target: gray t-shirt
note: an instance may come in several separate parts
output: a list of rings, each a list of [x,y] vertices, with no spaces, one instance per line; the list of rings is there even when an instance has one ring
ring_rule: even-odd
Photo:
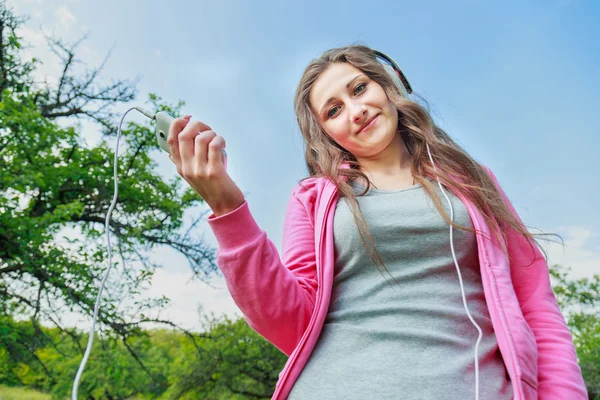
[[[449,226],[442,218],[421,185],[417,184],[404,189],[388,191],[372,189],[367,195],[358,198],[372,237],[385,265],[398,284],[386,272],[382,275],[367,253],[359,235],[351,210],[343,198],[337,202],[334,219],[334,235],[336,258],[334,285],[328,313],[318,341],[307,363],[289,395],[288,399],[475,399],[475,377],[474,354],[478,333],[466,314],[463,304],[460,286],[449,243]],[[482,329],[483,337],[479,347],[479,365],[480,399],[512,399],[512,389],[498,346],[484,296],[479,266],[475,234],[454,228],[454,245],[463,280],[467,303],[472,316]],[[473,227],[468,211],[459,199],[446,190],[454,208],[454,221],[462,226]],[[447,212],[448,206],[435,181],[436,190]],[[355,192],[360,193],[359,186],[354,184]]]

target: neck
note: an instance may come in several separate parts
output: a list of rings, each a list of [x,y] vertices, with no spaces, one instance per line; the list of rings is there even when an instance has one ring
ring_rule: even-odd
[[[358,160],[361,166],[361,170],[371,179],[377,177],[382,177],[392,178],[405,177],[411,174],[411,168],[412,158],[402,139],[400,134],[397,134],[394,139],[386,149],[379,154],[371,158]]]
[[[394,139],[386,149],[376,156],[368,159],[358,159],[361,166],[361,171],[365,173],[368,178],[378,189],[389,190],[399,189],[411,186],[415,183],[411,170],[412,157],[408,151],[400,135],[401,134],[397,134]]]

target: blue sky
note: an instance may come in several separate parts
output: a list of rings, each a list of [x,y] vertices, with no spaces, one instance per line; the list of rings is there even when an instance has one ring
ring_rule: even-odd
[[[285,209],[291,189],[306,174],[302,153],[302,143],[293,112],[293,94],[306,63],[329,48],[359,42],[389,54],[399,63],[416,92],[429,101],[435,120],[479,161],[491,167],[528,226],[562,234],[567,247],[549,245],[550,261],[572,266],[576,277],[600,272],[600,216],[595,207],[600,194],[600,174],[596,165],[600,143],[600,130],[596,123],[600,101],[600,2],[559,0],[486,2],[478,1],[381,1],[377,2],[259,1],[151,1],[11,0],[17,12],[31,16],[22,33],[32,47],[29,52],[46,60],[39,74],[57,75],[58,65],[50,61],[40,32],[53,33],[72,42],[89,32],[89,37],[81,46],[80,58],[91,64],[98,64],[114,44],[104,75],[107,79],[140,77],[138,104],[142,104],[150,91],[169,102],[186,101],[184,112],[207,123],[227,140],[230,174],[246,194],[255,218],[279,248]],[[185,260],[165,250],[155,256],[165,264],[159,275],[173,287],[152,287],[181,298],[181,308],[173,314],[184,319],[196,297],[208,309],[228,312],[235,309],[223,288],[208,296],[209,289],[189,285],[185,300],[179,284],[190,279]],[[175,170],[164,152],[154,154],[166,177],[174,177]],[[90,145],[99,139],[96,126],[84,124],[84,134]],[[214,242],[211,231],[204,224],[206,239]]]

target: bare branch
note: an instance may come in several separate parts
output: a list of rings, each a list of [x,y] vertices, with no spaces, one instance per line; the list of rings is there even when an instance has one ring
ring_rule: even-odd
[[[14,79],[13,75],[20,75],[23,70],[23,66],[17,57],[10,58],[16,55],[11,52],[14,48],[14,44],[10,42],[10,38],[17,38],[16,31],[19,26],[26,21],[26,19],[15,16],[12,9],[6,7],[5,1],[0,2],[0,101],[2,101],[2,94],[4,90],[8,88]]]
[[[47,118],[52,119],[67,117],[88,118],[102,125],[105,129],[105,133],[113,133],[115,129],[113,125],[115,114],[109,110],[119,103],[127,103],[135,98],[136,86],[139,78],[132,80],[117,80],[107,85],[97,84],[100,76],[113,50],[114,44],[103,60],[98,66],[86,71],[83,77],[76,76],[73,72],[73,66],[81,61],[76,58],[76,48],[88,37],[86,36],[69,45],[58,39],[46,37],[51,50],[63,64],[62,73],[58,81],[58,85],[55,89],[47,81],[43,84],[40,95],[36,96],[37,104],[42,115]]]

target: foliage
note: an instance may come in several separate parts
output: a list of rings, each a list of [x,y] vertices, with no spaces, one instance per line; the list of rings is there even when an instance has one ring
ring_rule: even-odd
[[[50,400],[52,396],[32,389],[11,387],[0,385],[0,399],[5,400]]]
[[[63,64],[63,72],[56,85],[33,80],[38,60],[21,60],[22,44],[17,31],[24,20],[16,15],[0,0],[0,383],[0,396],[36,398],[37,394],[10,387],[26,387],[40,390],[56,399],[67,398],[87,340],[87,333],[64,326],[61,318],[68,311],[90,319],[100,280],[107,268],[107,250],[104,245],[105,221],[113,193],[114,144],[117,108],[135,99],[135,81],[98,82],[104,63],[79,75],[73,73],[79,41],[71,45],[48,37],[49,46]],[[79,394],[86,399],[160,398],[165,399],[270,399],[286,357],[252,330],[243,320],[206,318],[204,333],[184,331],[171,322],[149,315],[169,302],[167,298],[149,298],[143,293],[157,266],[147,256],[161,247],[171,247],[186,257],[196,278],[206,279],[217,272],[213,249],[191,235],[200,215],[182,235],[183,212],[203,202],[191,188],[181,190],[179,179],[168,182],[159,174],[152,153],[159,150],[149,124],[128,123],[122,131],[125,148],[118,158],[119,198],[108,225],[122,278],[109,283],[99,317],[100,325],[92,353],[81,382]],[[550,271],[556,282],[554,288],[573,335],[579,359],[591,398],[600,398],[600,281],[597,275],[592,279],[569,280],[564,270],[556,266]],[[78,123],[81,118],[92,119],[103,131],[103,141],[95,147],[86,147]],[[146,108],[178,114],[183,104],[170,105],[150,94]],[[143,329],[150,322],[175,329]]]
[[[586,278],[572,280],[568,278],[568,271],[559,266],[554,266],[550,272],[555,281],[553,288],[562,311],[567,316],[567,322],[573,337],[584,379],[587,386],[590,398],[600,400],[600,275],[594,275],[592,279]]]
[[[48,37],[50,47],[63,63],[62,74],[55,85],[34,81],[37,60],[21,60],[22,46],[17,30],[24,20],[18,17],[0,0],[0,315],[3,346],[0,350],[0,357],[5,360],[0,369],[7,382],[36,386],[57,380],[62,366],[40,357],[37,351],[49,344],[59,350],[68,345],[81,352],[82,333],[64,326],[62,319],[66,313],[91,319],[100,281],[108,267],[105,221],[113,196],[114,144],[116,107],[135,99],[135,82],[122,80],[103,85],[100,79],[104,63],[79,75],[74,73],[73,66],[80,61],[74,55],[79,42],[70,45]],[[202,204],[202,200],[191,188],[181,189],[181,178],[168,182],[160,175],[152,155],[158,148],[150,121],[145,124],[127,123],[122,133],[125,149],[121,148],[118,159],[119,195],[108,226],[114,255],[113,264],[120,278],[108,282],[99,316],[100,330],[104,336],[117,336],[133,359],[137,357],[132,340],[139,335],[143,324],[151,322],[174,326],[173,322],[157,318],[158,310],[169,302],[167,298],[149,298],[144,293],[157,266],[148,256],[162,246],[174,249],[186,257],[197,279],[207,279],[218,272],[214,257],[214,249],[193,235],[193,228],[181,233],[184,211]],[[94,147],[86,147],[79,124],[79,118],[89,118],[103,129],[102,141]],[[177,114],[182,104],[168,105],[155,95],[150,95],[146,108]],[[46,376],[24,381],[22,377],[29,375],[10,369],[11,365],[37,365]],[[41,323],[57,327],[62,334],[45,335]],[[146,368],[154,387],[160,387],[163,378]],[[31,325],[19,325],[15,320],[30,319]],[[199,214],[192,226],[204,216]]]
[[[81,398],[96,399],[154,398],[169,399],[267,399],[272,396],[279,373],[287,357],[252,330],[243,319],[232,321],[226,318],[205,317],[205,333],[194,333],[191,340],[187,334],[174,330],[160,329],[144,330],[129,338],[127,343],[115,337],[97,337],[93,351],[83,376],[79,391]],[[44,335],[52,339],[43,346],[38,346],[33,354],[16,361],[10,357],[0,357],[0,365],[7,365],[0,373],[0,383],[13,386],[26,386],[52,394],[53,398],[61,399],[69,396],[80,358],[80,351],[61,329],[40,327]],[[10,333],[18,332],[23,340],[36,329],[30,321],[20,321],[2,320],[0,326],[11,325]],[[0,338],[0,349],[10,348],[10,339],[3,334]],[[129,346],[140,359],[133,358]],[[82,335],[80,345],[88,339]]]
[[[169,394],[175,398],[196,399],[200,398],[207,399],[267,399],[271,398],[280,372],[283,368],[286,359],[285,355],[251,329],[243,319],[233,322],[225,318],[221,320],[213,320],[209,325],[209,338],[201,341],[202,351],[198,352],[186,365],[182,365],[181,371],[187,371],[180,375],[180,380],[169,390]]]

